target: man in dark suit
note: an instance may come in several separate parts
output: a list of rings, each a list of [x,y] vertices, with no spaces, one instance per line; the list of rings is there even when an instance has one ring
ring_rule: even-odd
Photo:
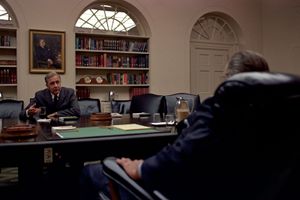
[[[80,117],[80,110],[76,96],[74,90],[70,88],[61,87],[61,79],[60,75],[55,72],[50,72],[45,76],[46,88],[42,90],[36,92],[34,98],[25,109],[21,112],[19,116],[21,120],[26,120],[32,118],[41,112],[41,107],[46,107],[46,114],[47,118],[55,118],[63,116],[75,116]]]
[[[170,199],[199,199],[200,192],[204,196],[207,191],[202,191],[202,187],[197,183],[191,183],[184,172],[197,172],[198,166],[202,164],[193,162],[200,158],[204,161],[212,160],[215,158],[207,158],[205,152],[210,147],[214,146],[215,136],[210,129],[213,119],[212,108],[215,102],[213,98],[208,98],[200,106],[199,111],[193,113],[184,121],[179,122],[185,126],[173,144],[168,145],[154,155],[144,160],[133,160],[129,158],[123,158],[117,159],[117,163],[121,165],[130,177],[138,181],[146,187],[159,190],[163,194]],[[99,199],[98,191],[101,191],[108,196],[110,196],[108,185],[108,180],[103,174],[102,165],[97,164],[88,165],[84,168],[81,179],[81,199]],[[263,56],[251,51],[240,51],[233,55],[227,66],[226,77],[238,73],[253,71],[269,71],[269,67]],[[121,199],[130,199],[129,194],[121,190]],[[208,175],[206,184],[211,184]],[[211,191],[217,193],[219,191]]]

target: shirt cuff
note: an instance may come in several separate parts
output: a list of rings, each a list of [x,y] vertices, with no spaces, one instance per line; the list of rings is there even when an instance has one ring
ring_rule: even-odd
[[[140,178],[142,178],[142,166],[143,162],[139,163],[138,167],[137,171],[138,170],[137,172]]]
[[[28,113],[28,109],[24,112],[26,113],[26,117],[30,117]]]

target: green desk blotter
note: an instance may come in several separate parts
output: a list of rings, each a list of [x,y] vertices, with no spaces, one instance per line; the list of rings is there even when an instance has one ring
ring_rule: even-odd
[[[152,128],[143,129],[135,130],[124,130],[117,128],[111,127],[107,126],[109,127],[87,127],[79,128],[71,130],[61,131],[57,131],[57,133],[56,133],[60,138],[65,139],[77,138],[94,137],[114,136],[121,135],[140,134],[149,133],[158,132],[158,131]]]

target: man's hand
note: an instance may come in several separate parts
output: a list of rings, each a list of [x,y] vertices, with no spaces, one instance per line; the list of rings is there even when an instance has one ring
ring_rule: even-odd
[[[135,180],[137,180],[141,178],[140,174],[139,173],[139,167],[143,162],[143,160],[132,160],[128,158],[120,158],[122,159],[117,159],[116,162],[121,165],[129,176]]]
[[[35,104],[34,104],[27,109],[27,114],[30,116],[32,116],[40,112],[40,109],[35,107],[37,105]]]

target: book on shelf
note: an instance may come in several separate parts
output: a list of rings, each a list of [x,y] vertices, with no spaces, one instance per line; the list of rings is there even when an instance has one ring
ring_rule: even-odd
[[[17,64],[16,60],[0,60],[0,65],[16,65]]]

